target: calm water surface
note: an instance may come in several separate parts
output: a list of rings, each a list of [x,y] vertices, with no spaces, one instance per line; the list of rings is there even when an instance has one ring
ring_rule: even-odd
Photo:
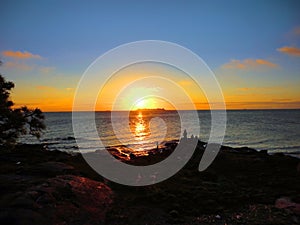
[[[268,150],[270,153],[275,152],[291,153],[300,152],[300,110],[233,110],[227,112],[227,129],[223,144],[234,147],[246,146],[260,150]],[[116,121],[118,123],[117,138],[114,132],[110,120],[111,112],[96,112],[95,119],[99,137],[105,146],[125,145],[137,151],[156,147],[157,143],[170,140],[179,139],[181,135],[181,129],[180,117],[176,111],[159,111],[154,113],[148,112],[131,112],[128,118],[128,112],[117,112]],[[45,113],[47,129],[40,142],[49,144],[49,149],[57,149],[65,151],[76,151],[76,143],[74,139],[72,124],[72,112],[56,112],[54,113]],[[200,131],[194,120],[186,121],[183,127],[187,129],[189,135],[196,135],[203,141],[207,141],[210,133],[210,111],[198,111],[200,123]],[[98,150],[97,141],[88,137],[93,123],[88,117],[88,113],[82,112],[81,114],[82,120],[81,129],[85,137],[83,141],[83,150],[90,151]],[[19,140],[23,143],[37,143],[38,141],[31,137],[27,136]],[[188,115],[189,111],[182,112]]]

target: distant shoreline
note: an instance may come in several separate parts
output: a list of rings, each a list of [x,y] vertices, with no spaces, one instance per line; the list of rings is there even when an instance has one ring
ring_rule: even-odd
[[[226,109],[226,111],[278,111],[295,110],[300,110],[300,108],[293,108],[291,109]],[[87,111],[83,111],[85,110],[81,111],[43,111],[46,113],[64,113],[81,112],[116,112],[130,112],[130,110],[117,110],[113,111],[107,110]],[[222,109],[216,109],[212,110],[208,109],[197,109],[196,111],[225,111]],[[193,111],[195,110],[173,110],[165,109],[163,110],[167,112],[170,111]],[[152,109],[148,110],[151,111],[151,110]],[[137,110],[132,110],[135,111]]]

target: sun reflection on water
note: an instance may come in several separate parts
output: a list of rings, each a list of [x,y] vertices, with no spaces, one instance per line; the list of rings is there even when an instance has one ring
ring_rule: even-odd
[[[143,141],[144,140],[146,136],[150,135],[148,131],[146,122],[143,117],[143,115],[141,111],[139,111],[135,119],[134,124],[134,131],[135,139],[139,141]]]
[[[180,123],[180,119],[177,113],[172,112],[170,117],[170,112],[162,108],[158,108],[154,109],[145,109],[131,110],[129,113],[129,125],[131,134],[127,141],[130,141],[130,147],[133,151],[138,152],[142,151],[146,149],[155,149],[162,143],[167,140],[171,140],[169,132],[174,132],[174,129],[178,131],[178,137],[180,137]]]

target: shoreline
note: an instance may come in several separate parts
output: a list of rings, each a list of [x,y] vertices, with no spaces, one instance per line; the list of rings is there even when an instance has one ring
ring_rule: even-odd
[[[175,175],[167,180],[154,185],[143,187],[130,187],[110,182],[99,175],[88,166],[80,154],[72,155],[57,150],[51,151],[46,150],[42,145],[18,145],[15,149],[10,151],[0,148],[1,194],[0,205],[1,209],[0,218],[1,224],[106,224],[110,225],[116,224],[219,224],[297,224],[300,220],[300,160],[280,153],[270,155],[265,151],[259,152],[250,148],[234,148],[223,146],[212,165],[202,173],[197,170],[203,151],[203,143],[201,143],[188,163]],[[133,157],[129,162],[135,165],[143,165],[162,160],[168,154],[162,155],[158,153],[149,156]]]
[[[73,146],[65,149],[48,149],[47,147],[52,145],[56,145],[58,143],[50,143],[44,142],[46,143],[33,143],[35,144],[20,143],[16,144],[20,146],[27,145],[31,145],[44,146],[47,150],[52,151],[58,151],[65,152],[72,155],[75,154],[85,154],[107,150],[116,157],[118,158],[122,158],[122,154],[125,153],[125,155],[129,156],[134,150],[135,149],[131,150],[131,148],[124,145],[116,145],[108,146],[104,149],[100,149],[90,150],[86,152],[81,152],[79,151],[77,146]],[[221,148],[231,149],[234,151],[240,149],[251,149],[258,152],[267,152],[268,155],[281,154],[282,154],[300,159],[300,149],[299,151],[287,152],[273,151],[266,149],[261,149],[261,150],[250,147],[246,145],[240,145],[233,147],[229,145],[221,145]],[[157,150],[158,151],[168,150],[168,147],[173,146],[174,148],[174,144],[178,144],[180,140],[178,139],[172,139],[174,140],[165,141],[159,145],[159,149],[154,148],[150,148],[145,150],[136,150],[136,154],[139,155],[147,155],[147,153],[152,154],[156,154]],[[75,140],[74,137],[66,137],[68,138],[64,138],[64,140]],[[208,143],[198,140],[199,144],[204,145]],[[123,152],[121,151],[124,150]]]
[[[71,153],[69,154],[74,154],[78,153],[83,154],[91,152],[105,150],[104,148],[109,149],[115,149],[121,152],[123,149],[125,154],[126,153],[130,152],[136,148],[138,148],[137,152],[142,152],[153,151],[156,144],[155,142],[150,143],[146,143],[146,150],[139,150],[143,148],[142,144],[128,144],[128,146],[123,144],[117,145],[112,145],[101,148],[88,148],[84,149],[80,152],[78,149],[74,136],[66,136],[66,137],[47,139],[38,141],[28,142],[24,140],[22,142],[18,142],[17,145],[42,145],[47,147],[50,151],[57,150],[64,152]],[[239,143],[239,142],[234,143],[233,144],[231,140],[230,143],[223,143],[221,146],[234,149],[245,148],[251,148],[257,151],[267,151],[270,155],[274,154],[281,153],[292,156],[293,157],[300,158],[300,146],[296,145],[286,146],[286,148],[282,147],[273,147],[269,144],[265,144],[269,146],[260,147],[253,144],[248,145]],[[179,139],[171,139],[163,142],[159,144],[160,148],[164,148],[166,144],[174,142],[179,142]],[[207,143],[200,140],[200,142]]]

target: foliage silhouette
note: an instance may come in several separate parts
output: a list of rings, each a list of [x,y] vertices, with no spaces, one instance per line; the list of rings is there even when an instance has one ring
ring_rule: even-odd
[[[45,116],[40,109],[30,109],[25,106],[18,108],[13,108],[14,103],[10,98],[11,90],[15,87],[14,83],[10,81],[6,81],[4,77],[0,73],[0,145],[13,146],[21,135],[30,134],[40,139],[42,132],[46,127],[44,123]],[[0,66],[2,63],[0,60]]]

